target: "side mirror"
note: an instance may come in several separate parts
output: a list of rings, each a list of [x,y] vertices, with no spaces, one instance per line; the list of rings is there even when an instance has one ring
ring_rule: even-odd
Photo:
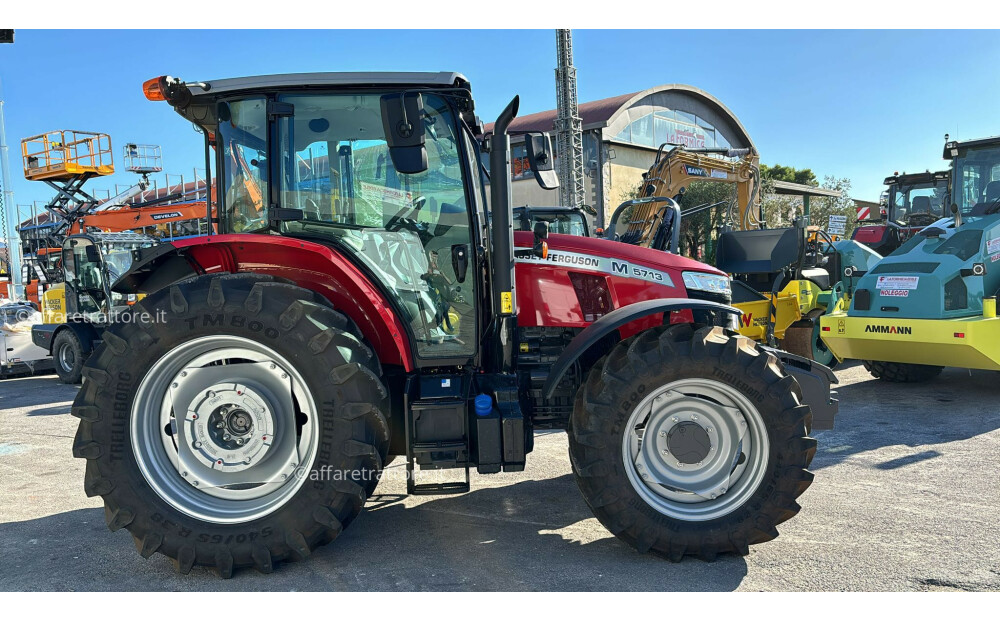
[[[544,189],[549,190],[559,188],[558,178],[554,169],[554,153],[550,138],[545,133],[530,133],[525,135],[527,155],[530,168],[540,186]]]
[[[464,283],[468,267],[468,246],[465,244],[457,244],[452,246],[451,250],[452,256],[452,266],[458,283]]]
[[[542,220],[535,223],[533,228],[534,240],[532,251],[534,256],[545,259],[548,254],[548,247],[546,241],[548,234],[548,224]]]
[[[384,95],[380,98],[383,127],[390,157],[396,171],[403,174],[414,174],[426,171],[428,167],[423,118],[423,106],[421,93],[397,93]]]

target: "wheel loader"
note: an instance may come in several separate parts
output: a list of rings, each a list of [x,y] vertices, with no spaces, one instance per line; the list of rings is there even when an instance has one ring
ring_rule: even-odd
[[[829,300],[848,284],[839,275],[839,265],[845,261],[855,265],[873,264],[881,257],[857,242],[837,239],[801,218],[790,228],[764,229],[761,211],[759,156],[752,148],[689,148],[679,145],[664,144],[659,147],[653,165],[644,175],[640,198],[623,202],[614,212],[608,226],[609,238],[627,243],[675,253],[680,252],[680,224],[682,219],[716,207],[727,206],[727,213],[716,244],[716,266],[733,276],[732,302],[742,313],[738,332],[759,342],[775,346],[826,365],[836,364],[836,360],[821,341],[817,318],[829,310]],[[693,206],[682,213],[676,202],[691,184],[699,181],[721,182],[735,185],[735,198],[727,203]]]
[[[874,376],[888,382],[920,382],[930,380],[948,366],[1000,371],[1000,321],[996,316],[996,298],[1000,284],[1000,137],[957,142],[946,139],[944,158],[950,161],[950,201],[952,214],[925,227],[870,269],[859,269],[854,265],[844,264],[845,276],[857,283],[838,299],[834,311],[820,319],[823,341],[838,359],[859,359]]]
[[[72,451],[87,462],[83,490],[103,499],[108,527],[129,530],[141,555],[164,554],[182,574],[202,565],[226,577],[244,566],[268,573],[281,562],[301,559],[335,538],[358,516],[391,457],[403,459],[410,494],[468,492],[472,468],[480,475],[524,471],[536,428],[566,428],[572,469],[585,501],[608,530],[635,549],[677,561],[690,554],[706,560],[775,538],[778,525],[800,511],[796,499],[814,480],[808,468],[817,446],[809,430],[831,427],[837,409],[827,368],[741,337],[733,330],[740,312],[729,304],[729,277],[718,269],[680,256],[595,238],[512,230],[509,124],[518,111],[517,97],[506,106],[489,135],[483,135],[467,79],[456,73],[308,73],[187,82],[163,76],[143,85],[148,99],[165,102],[201,128],[215,154],[218,234],[163,243],[140,251],[113,290],[146,296],[130,312],[162,320],[116,322],[84,366],[84,382],[71,412],[81,420]],[[530,166],[542,187],[556,187],[551,143],[539,133],[528,137]],[[261,192],[264,207],[240,198],[249,176]],[[484,150],[491,161],[490,203],[478,159]]]

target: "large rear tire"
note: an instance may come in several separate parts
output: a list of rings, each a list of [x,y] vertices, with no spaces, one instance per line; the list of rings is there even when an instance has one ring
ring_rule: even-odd
[[[317,547],[334,539],[357,516],[379,477],[388,444],[388,428],[383,412],[386,394],[373,353],[349,331],[349,321],[313,292],[254,273],[195,277],[148,296],[133,309],[153,322],[121,321],[105,331],[104,340],[84,369],[85,382],[71,410],[81,421],[74,443],[74,456],[87,459],[84,489],[89,496],[102,496],[109,529],[128,528],[144,558],[158,551],[173,560],[179,572],[186,573],[194,566],[211,567],[227,578],[238,568],[252,566],[269,573],[278,562],[305,558]]]
[[[943,366],[938,366],[864,360],[863,365],[874,377],[884,381],[896,383],[915,383],[926,382],[938,376],[943,370]]]
[[[798,383],[783,371],[776,357],[758,349],[752,340],[709,327],[695,331],[687,324],[649,330],[620,343],[593,368],[578,394],[571,422],[570,455],[577,482],[594,514],[611,532],[641,552],[651,552],[677,562],[689,554],[709,561],[722,553],[748,554],[748,547],[777,537],[776,526],[795,515],[801,507],[795,501],[814,479],[807,469],[816,451],[816,441],[806,435],[812,419],[809,407],[802,404]]]

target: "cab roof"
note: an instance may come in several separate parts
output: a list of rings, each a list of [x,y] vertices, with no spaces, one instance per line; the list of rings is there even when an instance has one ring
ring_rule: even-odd
[[[271,90],[279,90],[339,88],[435,89],[458,88],[470,90],[472,86],[464,75],[454,72],[321,72],[317,73],[291,73],[218,79],[201,82],[185,82],[192,96],[190,102],[184,107],[175,107],[176,111],[187,120],[212,132],[216,131],[215,104],[219,98],[242,92],[255,92]],[[467,122],[474,123],[472,107],[462,113],[468,115]]]
[[[299,73],[277,74],[219,79],[188,85],[192,95],[196,97],[207,94],[229,93],[238,91],[276,88],[351,87],[369,87],[392,86],[445,88],[454,87],[469,87],[469,81],[461,74],[454,72],[319,72],[315,73]]]

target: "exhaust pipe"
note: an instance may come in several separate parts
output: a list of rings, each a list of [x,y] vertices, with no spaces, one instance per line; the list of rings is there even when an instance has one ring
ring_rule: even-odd
[[[515,96],[501,113],[494,124],[492,140],[490,147],[490,188],[492,221],[491,238],[492,243],[491,254],[494,314],[501,337],[496,342],[500,343],[500,349],[494,358],[498,372],[510,372],[513,368],[513,343],[514,315],[516,304],[514,285],[514,255],[511,198],[510,143],[507,130],[518,111],[519,97]]]

